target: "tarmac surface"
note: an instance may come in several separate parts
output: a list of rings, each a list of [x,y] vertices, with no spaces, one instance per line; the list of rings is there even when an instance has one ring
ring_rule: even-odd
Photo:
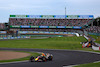
[[[35,52],[33,51],[37,52],[41,52],[54,54],[53,55],[53,60],[52,61],[42,62],[28,62],[30,61],[17,63],[4,64],[0,64],[0,67],[61,67],[65,66],[74,65],[82,64],[89,63],[97,61],[100,61],[100,54],[93,53],[80,51],[65,50],[54,50],[50,49],[52,50],[47,49],[49,50],[43,49],[22,49],[8,48],[0,48],[0,50],[7,50],[20,51],[24,51]]]

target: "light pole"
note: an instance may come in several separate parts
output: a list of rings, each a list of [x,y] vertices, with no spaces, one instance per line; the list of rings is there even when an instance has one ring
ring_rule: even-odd
[[[66,18],[66,6],[65,8],[65,20]]]

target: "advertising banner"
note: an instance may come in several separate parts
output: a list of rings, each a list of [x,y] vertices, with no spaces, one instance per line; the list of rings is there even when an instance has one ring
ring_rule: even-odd
[[[59,32],[55,32],[55,34],[59,34]]]
[[[33,31],[28,31],[28,33],[33,33]]]
[[[17,39],[17,37],[14,38]]]
[[[27,15],[27,18],[41,18],[41,15]]]
[[[66,28],[73,28],[73,26],[66,26]]]
[[[60,34],[63,34],[63,32],[60,32]]]
[[[41,15],[41,18],[54,18],[54,15]]]
[[[54,18],[57,19],[65,19],[65,15],[54,15]]]
[[[6,35],[6,31],[0,31],[0,33],[5,33]]]
[[[12,28],[69,28],[72,29],[70,28],[77,29],[82,29],[82,27],[78,26],[9,26]],[[5,33],[5,32],[4,31],[4,33]]]
[[[10,15],[10,17],[16,17],[16,15]]]
[[[20,28],[20,26],[16,26],[18,25],[14,26],[10,26],[10,28]]]
[[[65,18],[70,19],[78,19],[78,15],[67,15],[67,17]]]
[[[1,36],[0,39],[3,39]]]
[[[58,28],[55,26],[49,26],[49,28]]]
[[[50,34],[54,34],[54,32],[50,32]]]
[[[71,32],[68,32],[68,34],[71,34]]]
[[[7,37],[2,38],[5,39],[7,39]]]
[[[30,26],[21,26],[21,28],[30,28]]]
[[[62,33],[65,34],[69,34],[66,32]]]
[[[80,19],[85,18],[83,19],[87,19],[91,18],[90,19],[95,17],[92,15],[10,15],[10,18],[35,18],[48,19],[66,19],[64,18],[69,19]]]
[[[39,28],[50,28],[47,26],[39,26]]]
[[[29,32],[27,31],[23,31],[20,33],[24,33],[24,34]]]
[[[45,33],[41,31],[40,31],[39,33]]]
[[[10,39],[10,37],[6,38],[9,39]]]
[[[57,26],[57,28],[67,28],[64,26]]]
[[[73,26],[74,29],[82,29],[82,27],[78,26]]]
[[[17,38],[21,38],[19,35]]]
[[[78,15],[78,19],[93,19],[95,17],[92,15]]]
[[[18,33],[22,33],[22,31],[18,31]]]
[[[39,28],[39,26],[29,26],[32,28]]]
[[[49,32],[43,32],[46,33],[51,33]]]
[[[33,31],[33,33],[40,33],[37,31]]]
[[[10,39],[14,39],[14,37],[10,37]]]
[[[16,15],[17,18],[25,18],[27,16],[25,15]]]

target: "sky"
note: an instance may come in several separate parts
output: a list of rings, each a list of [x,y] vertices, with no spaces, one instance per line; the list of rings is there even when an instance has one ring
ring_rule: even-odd
[[[66,8],[66,15],[94,15],[95,18],[100,16],[100,0],[0,0],[0,23],[8,22],[9,20],[9,15],[65,15],[65,6]]]

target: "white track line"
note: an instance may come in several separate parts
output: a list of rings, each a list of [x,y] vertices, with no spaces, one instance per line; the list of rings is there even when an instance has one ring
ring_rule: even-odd
[[[71,65],[67,66],[62,66],[65,67],[70,67],[79,66],[77,65]]]

